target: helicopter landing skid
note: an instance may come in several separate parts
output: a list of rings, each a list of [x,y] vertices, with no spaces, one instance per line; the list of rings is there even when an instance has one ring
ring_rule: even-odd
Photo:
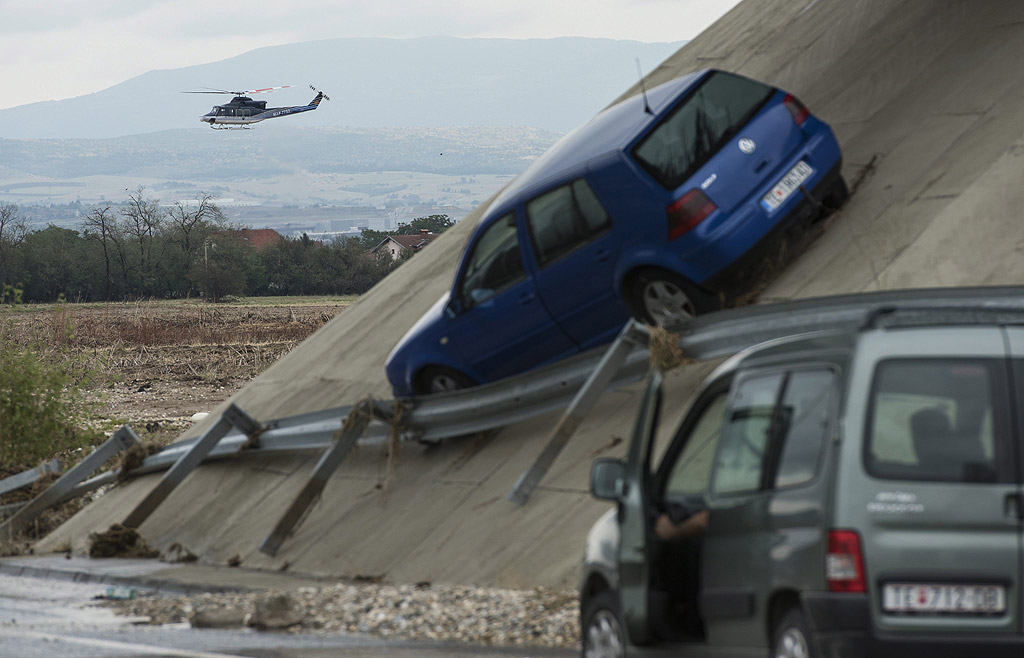
[[[233,125],[217,124],[211,123],[210,126],[212,129],[219,130],[249,130],[253,127],[249,125]]]

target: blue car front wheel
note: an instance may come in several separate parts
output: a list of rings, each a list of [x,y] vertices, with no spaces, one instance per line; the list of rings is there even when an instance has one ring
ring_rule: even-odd
[[[415,391],[417,395],[428,395],[449,392],[475,386],[476,382],[466,375],[454,369],[443,366],[427,366],[418,373],[415,380]]]

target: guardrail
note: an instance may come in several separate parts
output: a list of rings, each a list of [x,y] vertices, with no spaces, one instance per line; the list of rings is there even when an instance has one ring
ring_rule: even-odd
[[[373,400],[258,423],[232,404],[219,421],[200,438],[178,442],[145,459],[130,475],[140,475],[173,468],[174,473],[125,520],[136,526],[154,510],[176,484],[203,461],[237,455],[241,451],[264,453],[325,451],[314,472],[260,549],[272,556],[300,522],[330,476],[356,442],[379,444],[392,435],[401,440],[431,442],[504,427],[557,409],[566,409],[541,455],[518,480],[508,497],[520,505],[526,504],[546,472],[603,391],[642,379],[648,368],[647,329],[631,320],[610,347],[593,350],[501,382],[446,394],[397,400]],[[999,287],[919,289],[834,296],[730,309],[700,316],[673,330],[679,334],[679,347],[692,360],[725,357],[769,340],[816,331],[852,331],[896,311],[915,310],[925,323],[946,312],[975,309],[989,317],[1001,313],[1006,321],[1024,321],[1024,287]],[[44,492],[47,504],[56,504],[113,482],[120,474],[114,470],[54,493]],[[360,422],[344,422],[356,413]]]

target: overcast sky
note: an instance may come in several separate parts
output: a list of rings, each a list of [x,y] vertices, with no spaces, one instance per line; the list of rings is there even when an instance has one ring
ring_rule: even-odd
[[[530,38],[580,36],[658,42],[690,40],[736,4],[739,0],[502,0],[495,2],[468,0],[219,0],[0,0],[0,109],[45,100],[59,100],[99,91],[150,70],[176,68],[222,60],[261,47],[340,37],[378,37],[407,38],[427,36]]]

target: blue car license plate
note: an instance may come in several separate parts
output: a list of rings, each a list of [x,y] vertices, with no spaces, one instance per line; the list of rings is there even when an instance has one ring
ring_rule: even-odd
[[[813,174],[813,169],[807,164],[801,160],[762,198],[761,205],[767,210],[771,211],[776,209],[800,187],[803,182]]]

